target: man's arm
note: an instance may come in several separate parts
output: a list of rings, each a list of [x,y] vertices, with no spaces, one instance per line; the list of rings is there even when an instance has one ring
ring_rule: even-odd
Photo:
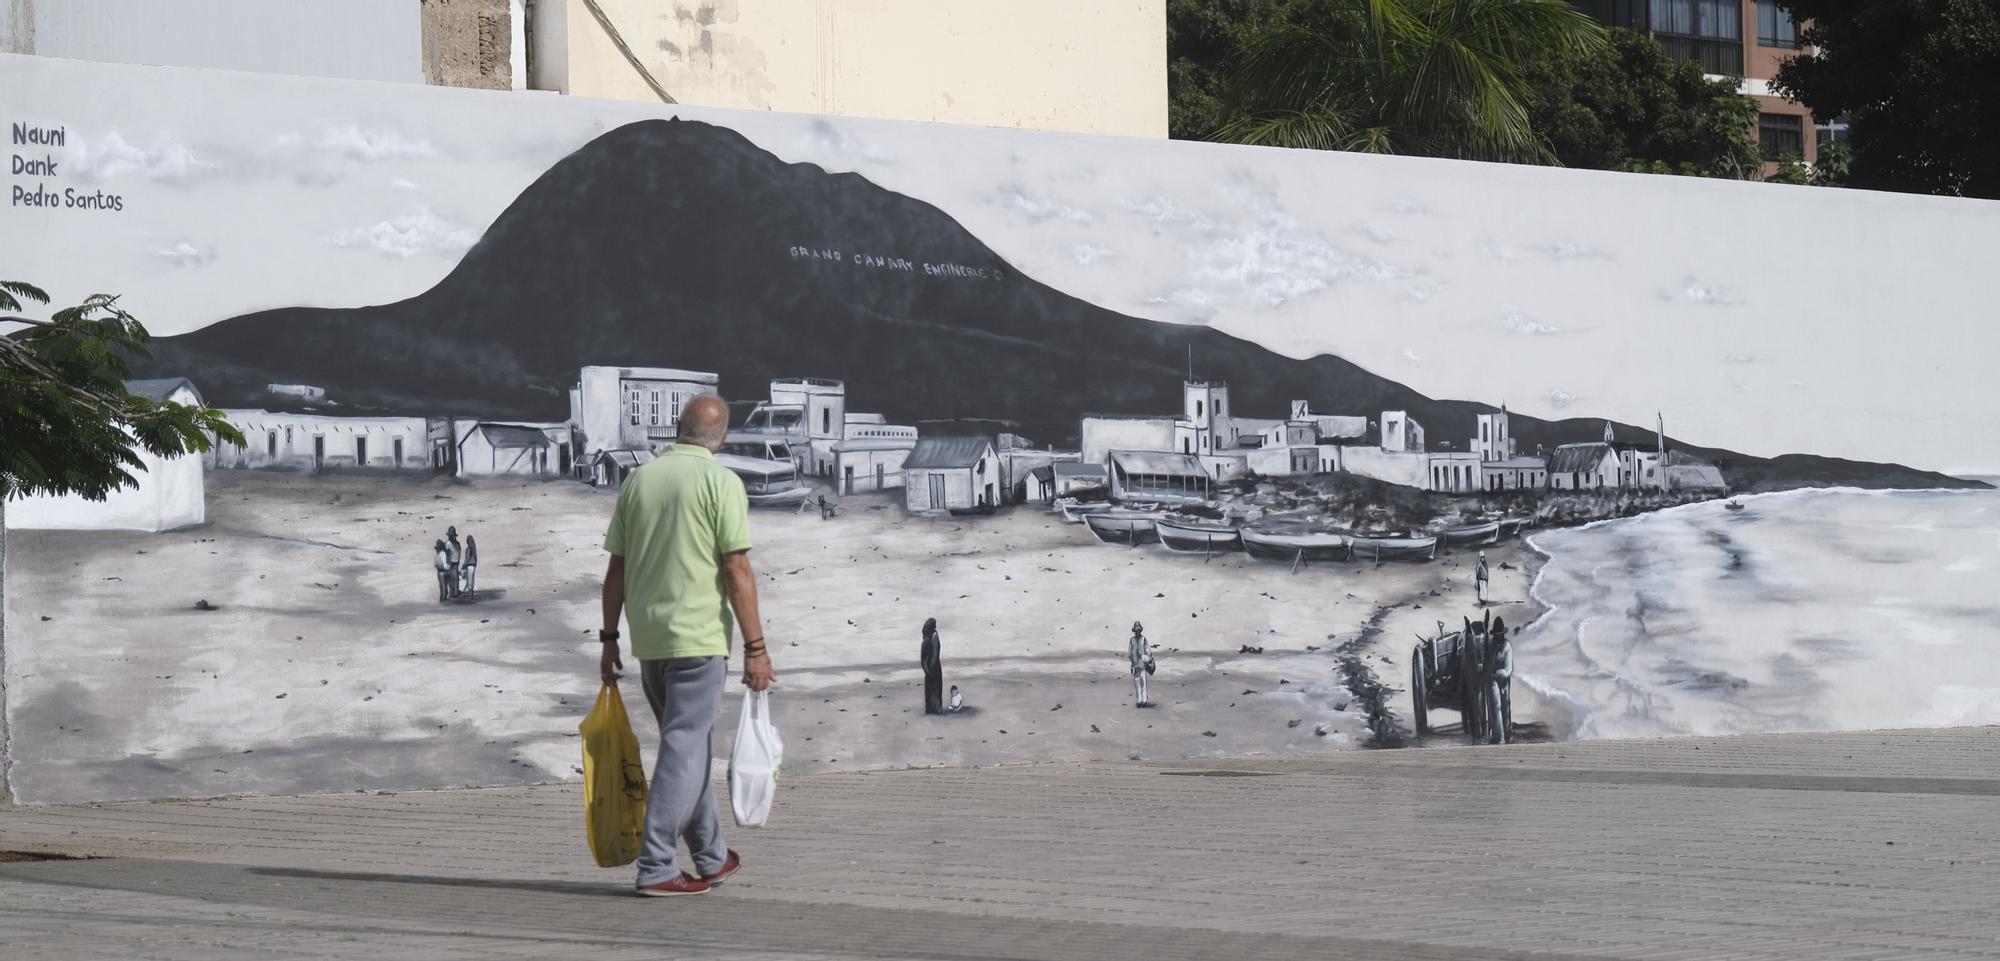
[[[728,597],[744,639],[745,659],[743,683],[754,691],[766,691],[774,679],[772,665],[766,649],[759,610],[755,578],[746,550],[728,553],[723,560]]]
[[[602,588],[603,632],[608,635],[615,634],[619,625],[625,598],[624,575],[624,556],[612,553],[609,560]],[[600,661],[601,679],[606,685],[616,685],[622,665],[619,641],[603,642]]]

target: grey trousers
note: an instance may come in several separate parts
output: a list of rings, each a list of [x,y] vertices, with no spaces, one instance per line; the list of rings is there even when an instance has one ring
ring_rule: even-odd
[[[640,661],[642,687],[660,727],[659,751],[649,789],[643,850],[638,860],[637,885],[643,886],[670,880],[683,872],[677,857],[677,843],[685,839],[697,875],[712,874],[722,869],[727,856],[711,782],[712,736],[727,671],[727,657],[713,656]]]

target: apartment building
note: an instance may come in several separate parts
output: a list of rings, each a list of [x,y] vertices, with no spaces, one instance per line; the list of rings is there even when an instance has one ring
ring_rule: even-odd
[[[1756,133],[1767,164],[1790,154],[1811,161],[1821,134],[1837,136],[1844,132],[1844,123],[1816,129],[1810,111],[1775,94],[1769,85],[1783,61],[1799,52],[1798,30],[1784,4],[1773,0],[1572,0],[1575,7],[1603,23],[1644,32],[1656,39],[1672,57],[1697,62],[1710,77],[1737,79],[1741,92],[1754,98],[1760,107]]]

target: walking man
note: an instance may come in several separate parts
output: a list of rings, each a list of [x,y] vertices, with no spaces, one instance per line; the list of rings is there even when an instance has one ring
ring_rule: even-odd
[[[726,434],[728,411],[720,397],[706,393],[689,402],[680,416],[677,442],[662,456],[634,471],[622,487],[604,545],[610,556],[603,587],[600,673],[605,683],[615,684],[621,667],[618,626],[621,610],[633,633],[631,651],[638,658],[643,688],[660,730],[659,752],[649,790],[643,851],[638,861],[636,893],[647,896],[702,895],[740,868],[740,858],[724,844],[711,783],[712,733],[726,677],[733,613],[744,637],[744,684],[756,692],[768,689],[774,677],[763,634],[753,571],[749,562],[748,501],[740,479],[713,459]],[[687,843],[693,871],[683,871],[676,849],[682,839]]]
[[[1128,659],[1135,686],[1136,707],[1141,708],[1149,706],[1148,693],[1148,676],[1152,670],[1152,657],[1150,653],[1150,642],[1144,637],[1142,624],[1135,621],[1128,647]]]
[[[941,643],[935,618],[928,618],[923,627],[920,649],[920,661],[924,677],[923,684],[925,711],[926,715],[939,715],[944,713],[944,688],[941,663]]]
[[[1489,572],[1485,553],[1483,550],[1479,552],[1475,575],[1478,602],[1483,606],[1488,603],[1489,593]]]

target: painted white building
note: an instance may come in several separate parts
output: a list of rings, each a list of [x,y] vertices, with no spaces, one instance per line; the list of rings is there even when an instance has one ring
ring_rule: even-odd
[[[433,468],[430,423],[423,417],[352,417],[230,408],[222,413],[244,437],[243,445],[217,443],[202,459],[210,469],[290,469],[314,471],[332,468],[424,470]]]
[[[202,457],[193,453],[164,458],[141,449],[134,450],[141,463],[137,470],[129,470],[136,484],[110,492],[104,501],[92,501],[75,494],[25,496],[8,502],[5,512],[6,527],[21,529],[115,530],[158,532],[198,526],[205,522],[205,489]],[[126,390],[155,400],[199,407],[203,402],[197,389],[185,378],[127,381]]]
[[[1118,500],[1157,501],[1206,500],[1213,492],[1213,478],[1198,457],[1188,454],[1152,451],[1113,451],[1107,465],[1111,496]]]
[[[985,436],[921,438],[905,460],[904,489],[907,509],[913,513],[931,513],[952,509],[971,509],[987,505],[999,506],[1002,495],[999,458],[991,440]]]
[[[853,494],[893,489],[903,487],[907,459],[917,444],[916,438],[854,438],[840,441],[833,444],[834,476],[841,494]]]
[[[1390,452],[1422,452],[1427,449],[1424,428],[1404,411],[1383,411],[1379,420],[1381,449]]]
[[[1538,490],[1544,487],[1548,481],[1547,461],[1542,458],[1529,456],[1482,462],[1481,469],[1484,480],[1484,489],[1492,491],[1513,490]]]
[[[1548,467],[1549,487],[1556,490],[1591,490],[1620,487],[1620,461],[1617,453],[1609,443],[1596,442],[1560,445],[1556,448]]]
[[[1427,456],[1430,470],[1428,490],[1452,493],[1472,493],[1482,489],[1485,482],[1481,454],[1476,451],[1460,452],[1432,452]]]
[[[1085,463],[1102,465],[1107,463],[1111,452],[1117,450],[1178,451],[1176,417],[1169,415],[1086,414],[1080,424],[1080,460]]]
[[[682,405],[697,395],[715,392],[720,378],[713,373],[658,367],[587,366],[580,369],[578,382],[570,391],[570,423],[581,436],[581,450],[576,452],[587,461],[603,450],[644,450],[657,453],[674,443]]]
[[[463,427],[457,445],[457,476],[501,476],[556,477],[566,474],[567,425],[470,422]]]
[[[1510,418],[1504,406],[1499,412],[1482,413],[1475,416],[1477,435],[1471,439],[1468,449],[1477,452],[1482,461],[1502,461],[1516,455],[1509,425]]]

